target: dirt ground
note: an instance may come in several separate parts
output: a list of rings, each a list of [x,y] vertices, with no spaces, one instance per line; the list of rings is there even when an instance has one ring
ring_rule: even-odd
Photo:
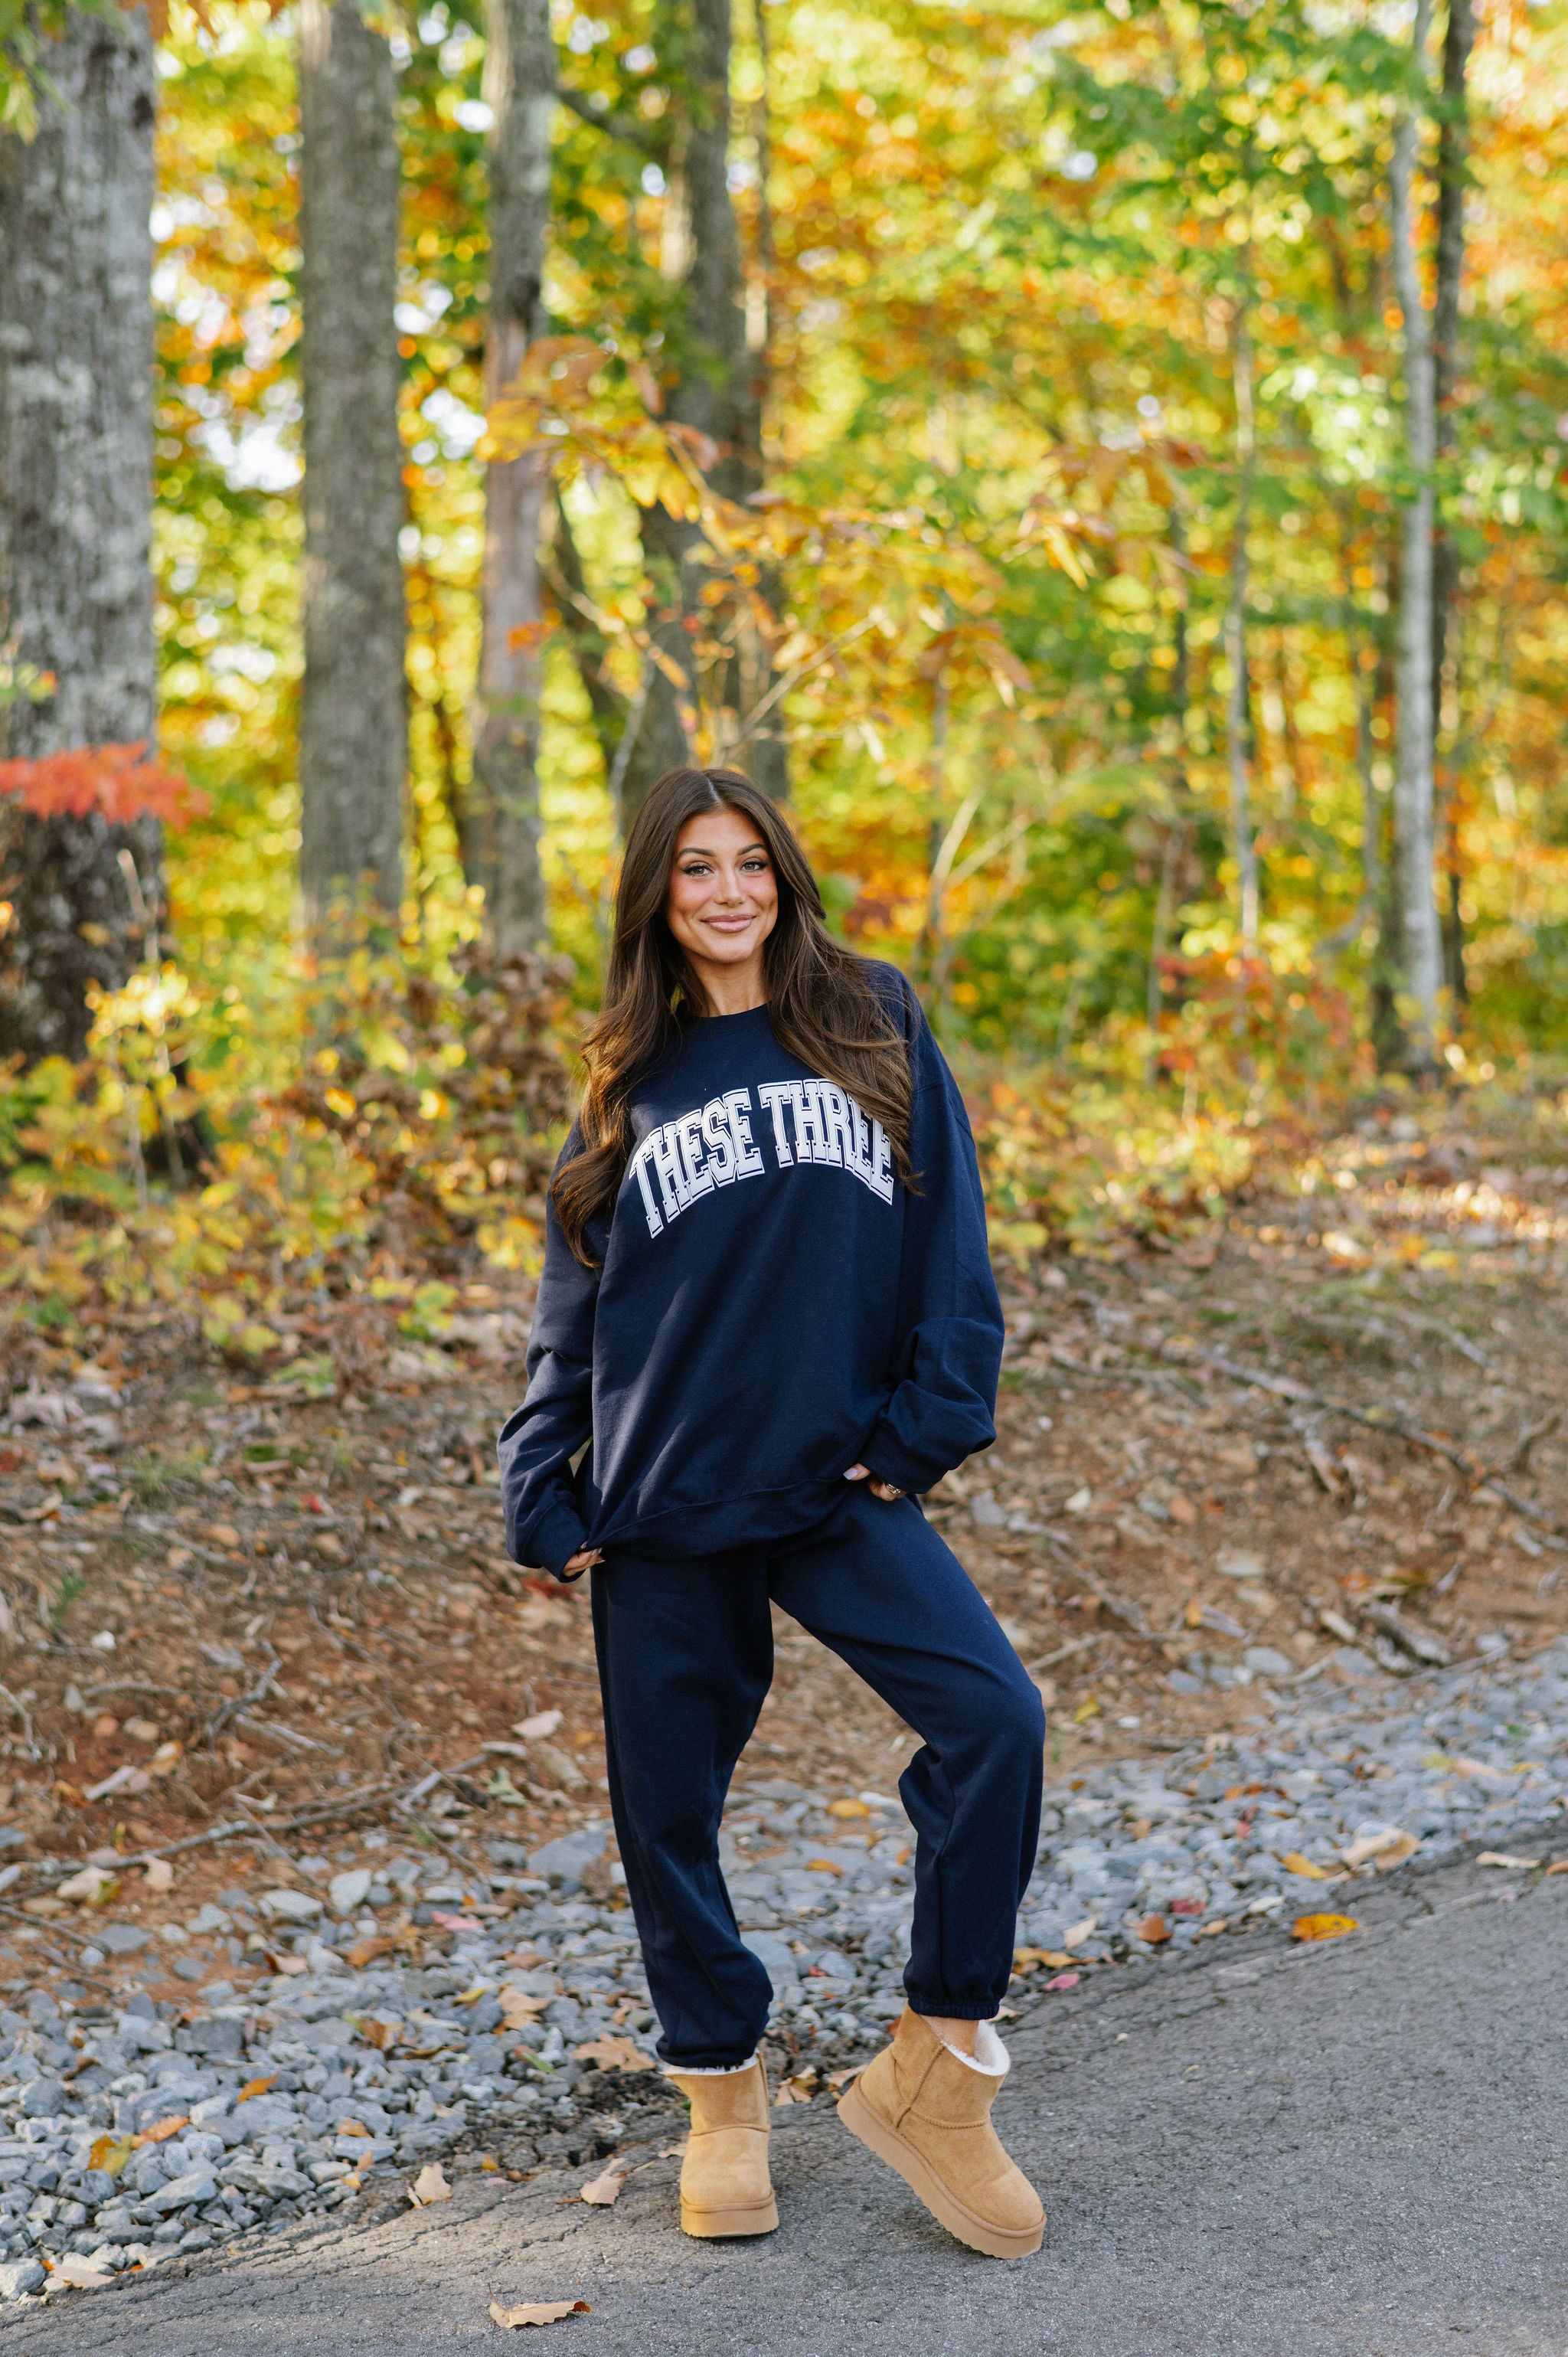
[[[385,1339],[335,1363],[332,1305],[297,1318],[306,1372],[243,1378],[176,1319],[108,1336],[90,1363],[37,1342],[13,1362],[0,1469],[0,1857],[24,1869],[0,1894],[0,1987],[67,1968],[102,1989],[132,1978],[172,1996],[219,1973],[243,1986],[248,1966],[195,1940],[125,1960],[80,1967],[94,1921],[26,1871],[40,1857],[129,1857],[172,1846],[173,1889],[125,1875],[112,1905],[117,1921],[176,1922],[220,1889],[313,1846],[346,1863],[377,1827],[462,1855],[478,1835],[532,1845],[607,1811],[587,1599],[509,1566],[500,1543],[493,1436],[518,1396],[529,1297],[479,1285],[439,1348]],[[948,1480],[928,1504],[1047,1694],[1050,1768],[1179,1745],[1272,1710],[1302,1681],[1344,1679],[1349,1645],[1400,1674],[1430,1659],[1532,1651],[1568,1626],[1568,1375],[1560,1318],[1568,1222],[1568,1147],[1553,1100],[1476,1122],[1461,1103],[1400,1119],[1373,1114],[1188,1244],[1155,1254],[1043,1258],[1002,1278],[1010,1329],[996,1448]],[[743,1770],[838,1794],[889,1790],[915,1739],[846,1670],[780,1619],[777,1680]]]

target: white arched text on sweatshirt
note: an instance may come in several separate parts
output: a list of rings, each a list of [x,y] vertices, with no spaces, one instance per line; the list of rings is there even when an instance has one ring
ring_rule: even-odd
[[[715,1189],[764,1173],[767,1164],[752,1135],[753,1097],[749,1087],[728,1092],[650,1132],[634,1153],[626,1174],[639,1185],[650,1235],[657,1235],[692,1204]],[[894,1177],[890,1142],[881,1124],[867,1118],[849,1094],[831,1081],[810,1078],[758,1086],[756,1101],[770,1114],[777,1168],[820,1165],[844,1169],[885,1202],[893,1200]]]

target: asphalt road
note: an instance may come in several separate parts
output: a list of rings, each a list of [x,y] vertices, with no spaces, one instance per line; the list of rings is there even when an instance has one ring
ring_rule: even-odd
[[[1219,1942],[1189,1969],[1108,1976],[1084,1995],[1040,1999],[1009,2032],[1015,2066],[996,2116],[1051,2212],[1044,2250],[1034,2259],[1002,2266],[956,2247],[822,2104],[776,2115],[780,2232],[756,2245],[694,2245],[675,2224],[675,2160],[655,2161],[607,2211],[568,2200],[591,2170],[515,2186],[463,2178],[453,2203],[373,2227],[297,2229],[249,2258],[113,2291],[70,2295],[0,2320],[6,2350],[70,2357],[422,2356],[515,2346],[487,2318],[489,2299],[586,2298],[592,2307],[539,2338],[561,2357],[1428,2357],[1428,2352],[1568,2355],[1568,1874],[1520,1890],[1509,1874],[1466,1867],[1357,1887],[1360,1931],[1327,1946],[1292,1949],[1281,1932]]]

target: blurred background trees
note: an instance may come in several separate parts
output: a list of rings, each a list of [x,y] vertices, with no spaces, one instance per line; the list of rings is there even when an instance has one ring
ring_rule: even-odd
[[[579,1007],[597,989],[618,840],[653,775],[686,757],[740,762],[792,805],[842,931],[908,966],[971,1078],[1014,1090],[1036,1168],[1062,1090],[1176,1138],[1386,1075],[1420,1082],[1559,1052],[1568,927],[1563,463],[1568,421],[1560,284],[1568,15],[1561,0],[1324,9],[1295,0],[1146,0],[934,13],[908,0],[621,0],[594,15],[537,0],[436,0],[414,9],[177,3],[156,32],[157,180],[145,242],[155,66],[141,12],[10,16],[0,152],[0,693],[6,784],[0,1047],[81,1060],[90,1021],[150,963],[189,994],[181,1089],[271,1054],[285,1079],[310,948],[363,939],[445,991],[466,958],[564,954]],[[155,618],[158,747],[201,796],[167,836],[166,922],[155,824],[126,830],[126,783],[60,818],[29,762],[152,737]]]

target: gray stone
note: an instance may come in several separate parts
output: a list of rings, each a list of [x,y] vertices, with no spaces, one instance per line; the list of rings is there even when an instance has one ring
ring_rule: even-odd
[[[147,2199],[145,2206],[160,2215],[166,2215],[191,2205],[199,2206],[215,2199],[218,2191],[217,2181],[209,2167],[199,2166],[185,2172],[156,2190]]]
[[[231,2061],[239,2061],[244,2050],[242,2024],[239,2019],[224,2016],[210,2016],[182,2026],[176,2034],[175,2046],[184,2053]]]
[[[38,2258],[28,2257],[0,2266],[0,2298],[8,2302],[38,2290],[46,2281],[46,2269]]]
[[[532,1853],[528,1861],[531,1873],[568,1880],[578,1880],[585,1867],[603,1856],[610,1828],[607,1823],[597,1823],[573,1834],[557,1837]]]
[[[281,1887],[262,1891],[257,1901],[260,1910],[269,1920],[299,1923],[312,1921],[323,1913],[323,1901],[314,1894]]]
[[[349,1916],[363,1903],[371,1889],[372,1878],[369,1869],[354,1868],[334,1875],[328,1886],[330,1902],[334,1913],[339,1916]]]
[[[97,1929],[94,1935],[97,1944],[110,1956],[126,1955],[137,1952],[152,1939],[152,1932],[145,1928],[119,1922],[107,1922]]]
[[[170,2050],[173,2044],[173,2029],[167,2022],[128,2010],[121,2019],[116,2034],[118,2041],[129,2053],[151,2053]]]
[[[19,2107],[24,2116],[34,2118],[58,2117],[67,2105],[66,2090],[59,2078],[41,2076],[31,2080],[23,2089]]]

